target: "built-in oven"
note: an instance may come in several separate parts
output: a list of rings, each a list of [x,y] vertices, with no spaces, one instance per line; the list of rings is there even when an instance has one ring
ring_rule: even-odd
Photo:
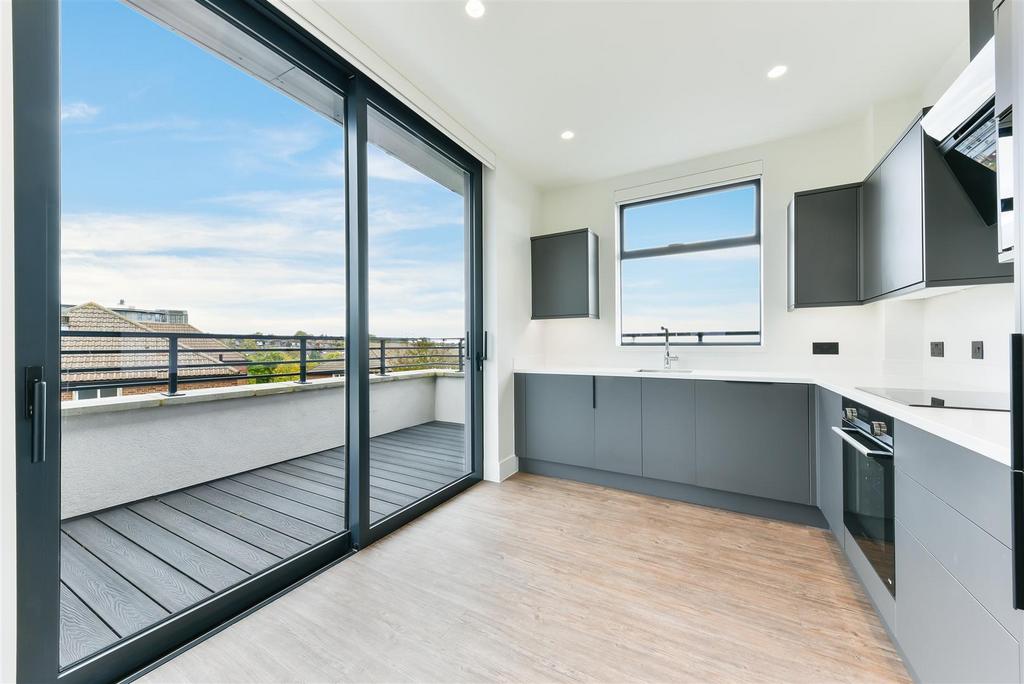
[[[843,495],[844,525],[889,592],[896,597],[896,573],[894,497],[894,423],[891,417],[844,397],[842,404],[843,414],[841,427],[831,428],[843,441]]]

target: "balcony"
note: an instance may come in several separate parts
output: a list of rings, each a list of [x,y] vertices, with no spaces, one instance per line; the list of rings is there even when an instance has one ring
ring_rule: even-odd
[[[134,333],[65,331],[62,416],[61,665],[65,667],[194,605],[345,529],[345,376],[343,338]],[[370,502],[372,524],[440,489],[469,472],[464,432],[465,396],[461,340],[388,340],[374,340],[371,383]],[[83,399],[75,397],[100,392],[120,395]]]

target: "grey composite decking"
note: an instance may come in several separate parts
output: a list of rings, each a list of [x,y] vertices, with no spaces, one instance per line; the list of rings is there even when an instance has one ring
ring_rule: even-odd
[[[60,659],[63,668],[251,576],[345,529],[344,508],[344,447],[338,447],[130,504],[61,522]],[[375,437],[370,441],[370,520],[374,522],[454,481],[467,472],[463,424],[432,422]]]

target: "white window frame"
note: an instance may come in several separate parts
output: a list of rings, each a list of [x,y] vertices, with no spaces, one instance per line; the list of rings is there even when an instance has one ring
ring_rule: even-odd
[[[678,253],[690,253],[753,244],[758,245],[759,261],[759,334],[757,342],[701,341],[682,341],[670,338],[670,346],[692,349],[737,350],[761,350],[766,340],[764,306],[765,275],[764,262],[764,190],[763,165],[760,160],[719,169],[622,189],[614,191],[615,281],[615,346],[626,349],[646,349],[664,345],[664,337],[651,337],[642,342],[623,340],[622,273],[622,260],[626,259],[652,257]],[[731,238],[679,245],[633,250],[624,250],[623,210],[629,206],[748,184],[754,184],[757,192],[755,233],[753,237]]]
[[[119,397],[123,396],[123,391],[121,387],[116,388],[116,395],[113,397],[103,397],[98,395],[103,389],[99,389],[97,393],[98,397],[92,397],[88,399],[82,399],[80,396],[80,392],[83,390],[74,390],[73,399],[76,400],[83,400],[106,399],[112,398]],[[81,388],[85,390],[96,388]]]

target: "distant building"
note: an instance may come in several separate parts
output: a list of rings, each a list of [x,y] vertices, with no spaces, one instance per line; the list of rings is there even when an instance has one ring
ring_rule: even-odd
[[[62,337],[61,346],[62,400],[108,397],[166,391],[168,354],[166,337],[76,337]],[[90,302],[82,305],[62,305],[61,329],[103,332],[202,333],[189,323],[187,310],[145,310],[122,306],[109,308]],[[185,339],[179,341],[179,391],[198,388],[233,386],[247,383],[246,357],[217,339]],[[115,385],[111,387],[95,387],[65,388],[63,384],[80,382]],[[186,368],[197,365],[210,366],[203,368]]]

